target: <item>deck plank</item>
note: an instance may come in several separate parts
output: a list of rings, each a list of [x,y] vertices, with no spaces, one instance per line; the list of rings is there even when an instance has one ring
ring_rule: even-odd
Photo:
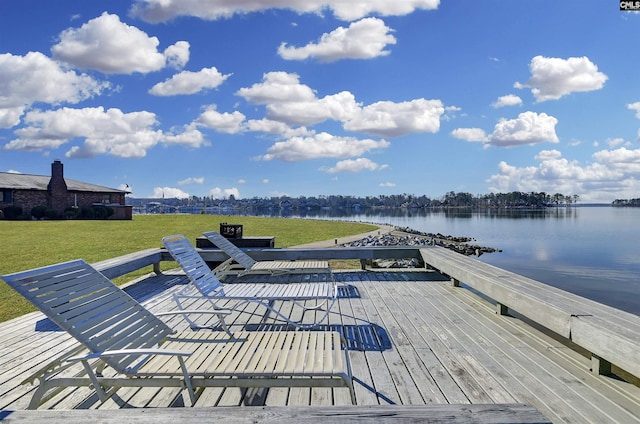
[[[340,273],[338,280],[351,286],[336,304],[326,323],[320,329],[342,329],[352,349],[349,353],[354,373],[356,398],[360,409],[423,405],[461,408],[466,403],[470,409],[482,405],[531,404],[553,422],[640,422],[640,388],[618,379],[595,375],[588,370],[589,359],[516,317],[496,315],[493,305],[468,290],[454,288],[446,281],[430,278],[428,273],[355,271]],[[41,314],[33,313],[0,325],[0,331],[11,343],[0,344],[0,409],[21,411],[27,407],[33,387],[18,384],[42,364],[76,344],[65,333],[46,326]],[[294,416],[314,413],[328,407],[338,414],[348,410],[349,396],[345,388],[277,388],[265,389],[207,388],[201,394],[194,409],[182,408],[175,417],[194,417],[209,407],[225,406],[215,411],[235,411],[237,407],[263,405],[269,408],[285,407]],[[45,404],[45,408],[62,409],[82,408],[104,410],[119,410],[114,417],[123,412],[123,407],[162,408],[184,404],[185,397],[178,388],[122,388],[112,400],[101,403],[89,388],[68,389]],[[166,272],[158,276],[148,276],[131,290],[153,313],[175,309],[172,293],[182,288],[185,279],[180,272]],[[233,330],[285,329],[283,322],[260,306],[249,304],[226,318]],[[278,301],[273,305],[290,318],[302,319],[301,311],[289,302]],[[180,331],[188,327],[179,316],[166,319]],[[305,313],[304,322],[312,322],[320,312]],[[206,301],[196,300],[189,308],[208,307]],[[25,358],[27,351],[38,353]],[[71,412],[67,422],[75,422]]]

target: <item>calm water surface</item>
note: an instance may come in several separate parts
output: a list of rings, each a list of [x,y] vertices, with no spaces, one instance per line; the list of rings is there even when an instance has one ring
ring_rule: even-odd
[[[404,210],[381,213],[356,214],[338,217],[320,216],[316,217],[383,223],[412,228],[420,231],[475,238],[477,244],[502,249],[500,253],[485,254],[480,257],[482,261],[606,304],[640,315],[640,208],[586,207],[574,207],[568,209],[562,208],[538,211],[517,211],[509,213],[461,212],[452,213]]]

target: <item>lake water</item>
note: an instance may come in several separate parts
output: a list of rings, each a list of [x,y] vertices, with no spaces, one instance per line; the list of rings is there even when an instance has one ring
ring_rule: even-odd
[[[324,215],[306,216],[306,218],[336,219],[391,224],[421,231],[448,235],[473,237],[478,245],[499,248],[503,252],[486,254],[479,257],[482,261],[600,302],[640,315],[640,208],[616,208],[608,207],[593,207],[553,208],[538,211],[488,212],[439,212],[403,209],[390,211],[350,214],[338,217]]]

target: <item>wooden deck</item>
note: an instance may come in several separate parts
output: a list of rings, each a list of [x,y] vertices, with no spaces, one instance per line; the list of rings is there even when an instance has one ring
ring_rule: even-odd
[[[496,306],[471,290],[453,287],[448,277],[425,269],[397,271],[347,271],[334,273],[341,285],[340,298],[322,329],[338,329],[346,336],[355,379],[357,406],[368,408],[391,405],[429,406],[464,405],[494,405],[498,410],[505,405],[531,404],[550,421],[572,423],[640,423],[640,388],[618,378],[590,373],[591,358],[512,316],[496,314]],[[0,409],[5,411],[1,418],[12,419],[6,411],[26,409],[34,387],[20,383],[38,369],[75,346],[75,342],[38,312],[0,324]],[[348,390],[340,388],[308,389],[271,388],[267,389],[207,388],[195,405],[200,408],[252,406],[289,407],[299,418],[305,416],[300,407],[334,407],[337,414],[351,411]],[[45,403],[40,409],[70,410],[79,408],[104,410],[148,407],[163,408],[183,405],[182,392],[176,388],[121,389],[113,398],[101,404],[90,389],[64,389]],[[126,290],[154,313],[175,309],[172,293],[187,283],[181,271],[146,276]],[[227,320],[233,330],[279,330],[285,327],[259,307],[248,304],[243,313],[235,313]],[[287,302],[279,302],[280,310],[288,314],[300,314]],[[187,327],[179,317],[168,322],[179,330]],[[183,419],[188,418],[190,408],[176,409]],[[469,417],[470,409],[460,409],[460,418]],[[58,415],[62,420],[73,423],[72,415]],[[36,411],[38,418],[48,411]],[[244,278],[284,278],[248,276]],[[406,418],[413,416],[405,410]]]

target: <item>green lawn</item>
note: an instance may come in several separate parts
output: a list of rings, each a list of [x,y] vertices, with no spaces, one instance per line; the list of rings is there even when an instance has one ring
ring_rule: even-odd
[[[193,242],[204,231],[219,229],[219,223],[242,224],[244,236],[275,236],[276,247],[287,247],[316,241],[333,239],[374,230],[376,226],[358,223],[280,218],[269,218],[211,215],[146,215],[134,217],[132,221],[87,221],[81,220],[59,221],[12,221],[0,220],[0,232],[2,239],[0,270],[1,275],[80,258],[90,263],[153,247],[161,247],[162,236],[173,234],[184,234]],[[4,282],[0,282],[0,323],[35,309],[21,296],[8,287]],[[150,267],[116,280],[116,283],[122,283],[150,271]],[[175,263],[163,263],[163,269],[175,267]]]

